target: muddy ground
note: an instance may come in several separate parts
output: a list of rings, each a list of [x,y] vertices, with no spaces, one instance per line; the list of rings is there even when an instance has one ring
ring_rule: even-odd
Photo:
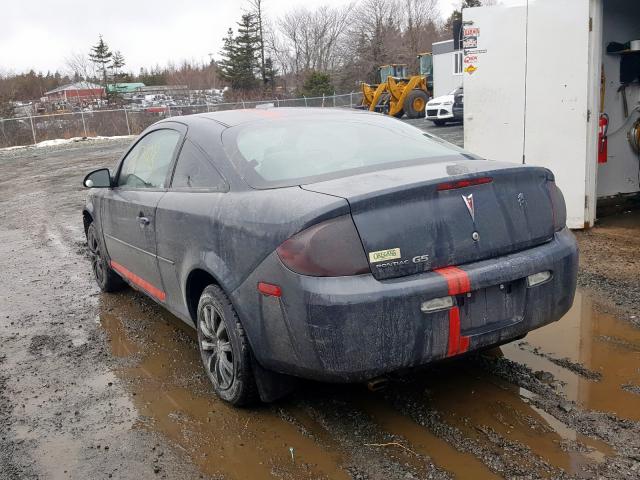
[[[98,166],[111,166],[128,143],[122,140],[79,143],[64,147],[0,152],[0,478],[97,478],[359,479],[540,478],[640,478],[640,340],[638,291],[640,215],[631,213],[603,221],[596,229],[578,235],[582,251],[580,290],[573,308],[564,319],[501,348],[393,379],[385,390],[374,394],[361,385],[339,386],[308,382],[284,401],[247,410],[232,409],[215,398],[202,372],[193,330],[132,289],[113,295],[100,294],[90,275],[80,214],[85,194],[79,186],[84,173]],[[460,137],[460,126],[432,130],[454,140]]]

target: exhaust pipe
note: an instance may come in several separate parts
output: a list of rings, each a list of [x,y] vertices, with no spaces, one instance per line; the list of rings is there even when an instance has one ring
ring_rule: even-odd
[[[382,390],[386,388],[389,383],[389,379],[386,377],[376,377],[376,378],[369,380],[366,384],[369,391],[373,392],[377,392]]]

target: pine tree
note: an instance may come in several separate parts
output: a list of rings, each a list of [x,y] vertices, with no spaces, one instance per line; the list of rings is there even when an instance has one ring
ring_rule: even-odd
[[[126,63],[124,57],[120,51],[116,51],[113,53],[111,67],[113,71],[114,82],[118,83],[117,82],[121,75],[120,69],[125,66]]]
[[[275,78],[277,74],[277,70],[274,65],[271,57],[266,57],[264,67],[265,85],[270,85],[272,93],[275,91]]]
[[[459,9],[453,11],[451,15],[447,20],[445,24],[445,30],[452,31],[452,26],[455,21],[462,21],[462,9],[482,6],[483,4],[482,0],[462,0],[461,4]]]
[[[113,55],[108,46],[104,41],[101,34],[99,36],[99,40],[97,44],[91,48],[89,55],[90,60],[95,64],[102,74],[103,85],[105,92],[107,91],[108,79],[107,70],[110,66],[111,60]]]
[[[225,81],[231,82],[235,73],[235,64],[236,50],[233,30],[229,28],[226,36],[223,41],[223,46],[220,54],[222,58],[217,62],[221,76]]]
[[[259,64],[262,83],[266,86],[269,80],[267,60],[271,59],[265,59],[264,26],[264,21],[262,3],[263,0],[250,0],[250,4],[252,8],[252,14],[254,17],[256,26],[257,48],[260,62]],[[271,67],[273,66],[271,61]]]
[[[323,72],[313,71],[308,74],[302,87],[302,94],[307,97],[318,97],[324,95],[331,95],[334,93],[335,89],[331,81],[330,75]]]
[[[257,86],[256,72],[258,69],[258,61],[257,57],[258,47],[257,25],[253,14],[243,14],[238,25],[237,33],[234,37],[233,29],[229,29],[221,52],[222,59],[219,64],[222,76],[225,80],[230,82],[232,88],[236,90],[251,90]]]

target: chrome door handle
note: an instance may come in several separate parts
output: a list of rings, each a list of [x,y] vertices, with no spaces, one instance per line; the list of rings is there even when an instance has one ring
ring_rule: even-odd
[[[149,225],[150,224],[150,220],[149,218],[142,215],[137,216],[139,223],[143,226]]]

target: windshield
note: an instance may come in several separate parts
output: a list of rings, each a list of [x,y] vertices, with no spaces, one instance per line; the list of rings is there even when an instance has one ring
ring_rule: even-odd
[[[377,170],[399,167],[407,164],[426,163],[440,160],[444,157],[471,157],[462,150],[403,122],[388,117],[364,115],[343,115],[299,116],[268,121],[255,122],[231,128],[226,132],[223,141],[233,163],[248,184],[255,188],[267,188],[305,184]]]

